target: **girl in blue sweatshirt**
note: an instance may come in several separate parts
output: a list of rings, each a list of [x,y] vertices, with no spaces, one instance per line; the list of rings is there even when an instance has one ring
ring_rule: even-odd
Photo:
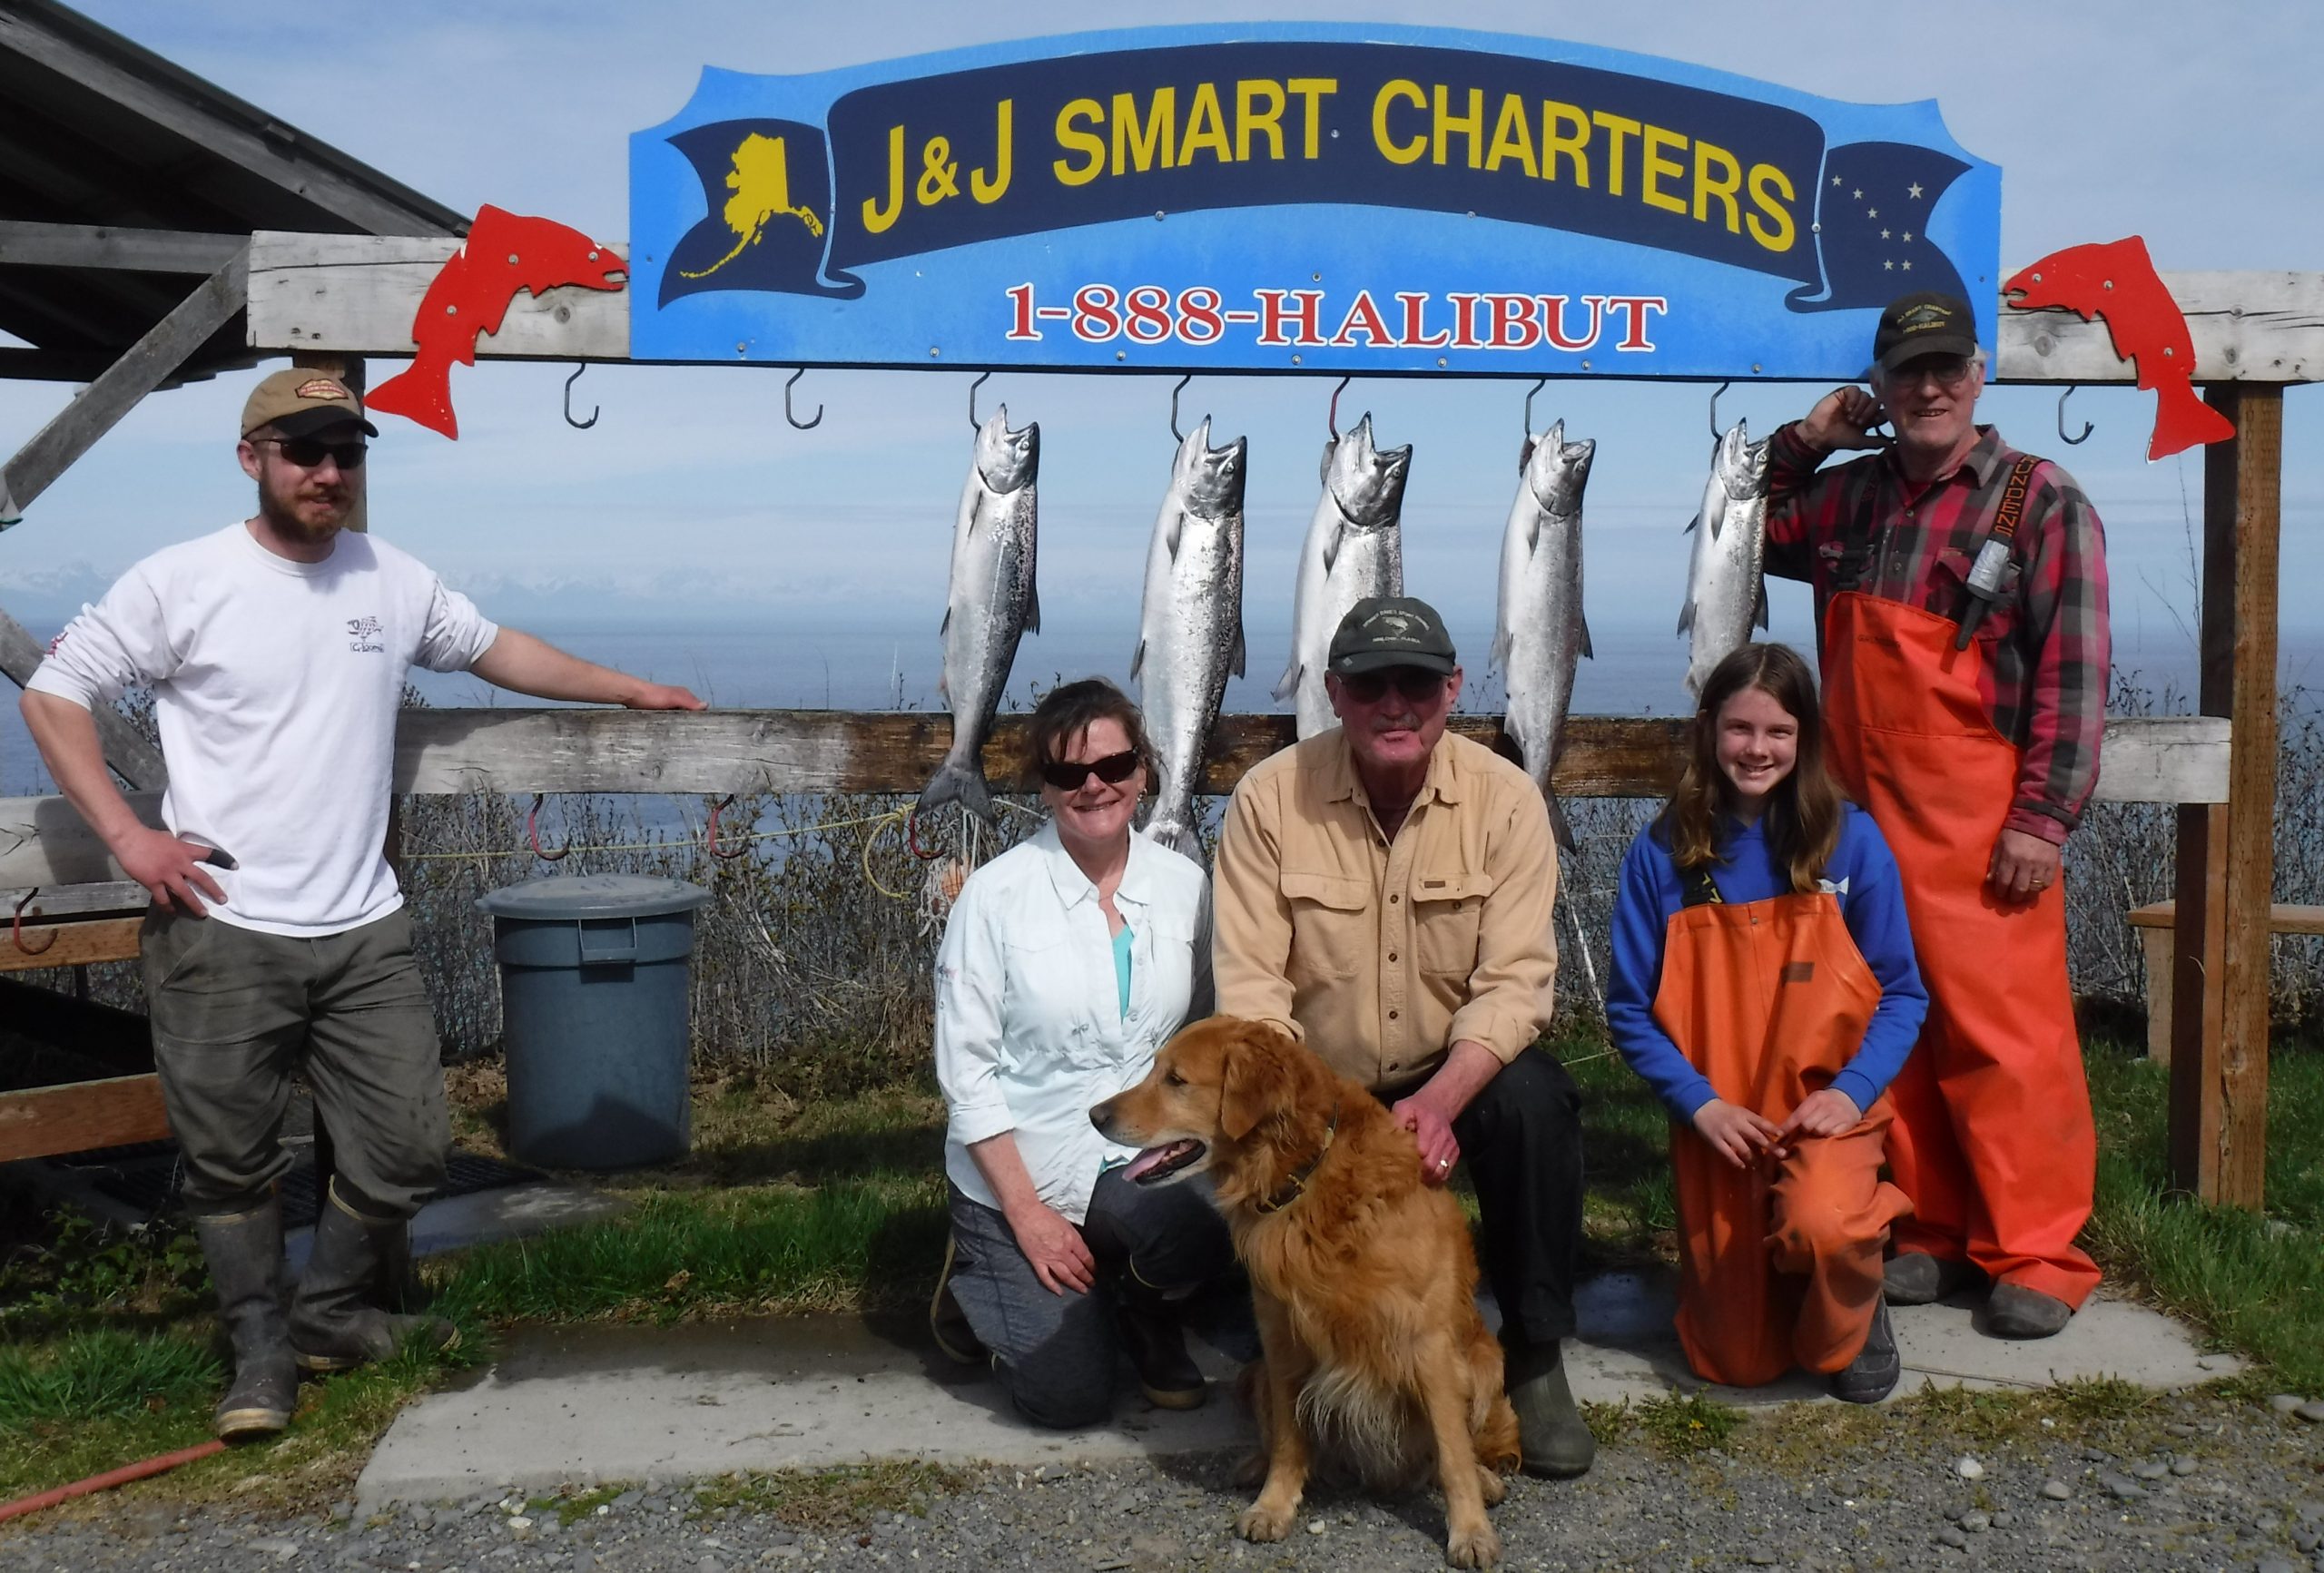
[[[1626,854],[1616,902],[1607,1017],[1612,1042],[1670,1110],[1682,1251],[1678,1331],[1692,1368],[1706,1379],[1741,1386],[1768,1382],[1796,1364],[1829,1375],[1837,1397],[1871,1403],[1893,1390],[1901,1368],[1879,1290],[1889,1224],[1911,1207],[1879,1175],[1892,1107],[1884,1092],[1912,1047],[1925,1011],[1896,865],[1872,819],[1844,799],[1825,768],[1814,679],[1797,653],[1777,644],[1740,647],[1714,668],[1700,693],[1686,769],[1670,802]]]

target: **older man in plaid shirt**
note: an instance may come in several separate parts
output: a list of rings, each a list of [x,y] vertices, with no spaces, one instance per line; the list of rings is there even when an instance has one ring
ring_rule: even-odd
[[[1890,1136],[1891,1166],[1916,1212],[1896,1226],[1885,1291],[1893,1303],[1927,1303],[1980,1275],[1992,1283],[1983,1325],[1991,1335],[2030,1339],[2057,1332],[2099,1282],[2098,1269],[2073,1242],[2091,1209],[2096,1145],[2065,968],[2061,850],[2095,787],[2109,676],[2110,642],[2102,526],[2087,497],[2059,466],[2014,450],[1973,416],[1986,372],[1968,305],[1951,296],[1918,293],[1893,302],[1880,317],[1868,388],[1837,388],[1771,439],[1768,571],[1815,585],[1832,763],[1855,799],[1873,813],[1897,855],[1931,1008],[1916,1050],[1891,1088],[1899,1114]],[[1836,449],[1881,449],[1826,470],[1817,467]],[[1893,443],[1870,435],[1883,418],[1894,423]]]

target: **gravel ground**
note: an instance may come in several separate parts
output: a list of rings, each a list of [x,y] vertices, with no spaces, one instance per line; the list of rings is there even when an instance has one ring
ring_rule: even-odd
[[[2132,1573],[2161,1568],[2324,1572],[2324,1426],[2264,1404],[2194,1396],[2156,1402],[2132,1416],[2087,1427],[1921,1413],[1833,1418],[1833,1405],[1775,1414],[1747,1426],[1727,1448],[1673,1460],[1632,1428],[1581,1482],[1516,1481],[1494,1517],[1511,1569],[2083,1569]],[[0,1571],[161,1568],[240,1573],[275,1568],[567,1573],[738,1573],[744,1568],[926,1567],[1132,1573],[1168,1569],[1426,1569],[1441,1567],[1442,1508],[1433,1492],[1384,1500],[1327,1487],[1311,1491],[1298,1531],[1280,1546],[1245,1545],[1229,1528],[1249,1494],[1230,1483],[1235,1459],[1213,1455],[1128,1466],[921,1473],[911,1511],[868,1504],[906,1499],[831,1482],[653,1482],[531,1505],[505,1493],[351,1519],[351,1508],[271,1519],[211,1507],[188,1511],[125,1492],[66,1518],[0,1530]],[[1834,1464],[1852,1433],[1865,1456]]]

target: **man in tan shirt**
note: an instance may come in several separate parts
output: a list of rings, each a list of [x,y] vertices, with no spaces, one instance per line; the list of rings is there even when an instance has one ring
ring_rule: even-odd
[[[1555,964],[1551,919],[1557,865],[1544,798],[1521,770],[1444,728],[1462,683],[1452,644],[1435,610],[1415,598],[1368,598],[1354,606],[1332,640],[1325,685],[1342,725],[1274,755],[1246,774],[1232,798],[1218,845],[1214,890],[1214,969],[1219,1011],[1279,1025],[1341,1072],[1373,1088],[1414,1136],[1424,1181],[1440,1185],[1465,1155],[1482,1214],[1483,1268],[1502,1312],[1508,1391],[1519,1415],[1526,1469],[1560,1477],[1585,1472],[1595,1452],[1561,1369],[1561,1340],[1574,1330],[1571,1286],[1582,1200],[1579,1091],[1555,1058],[1530,1047],[1551,1018]]]

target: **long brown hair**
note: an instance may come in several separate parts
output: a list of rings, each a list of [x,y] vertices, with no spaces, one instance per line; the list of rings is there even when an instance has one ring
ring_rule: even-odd
[[[1067,751],[1083,739],[1091,725],[1100,720],[1113,720],[1121,726],[1150,783],[1156,777],[1155,752],[1139,710],[1117,685],[1101,676],[1059,684],[1043,695],[1029,717],[1026,736],[1025,772],[1029,776],[1063,757]]]
[[[1748,644],[1731,652],[1714,667],[1700,693],[1687,763],[1679,782],[1658,824],[1676,865],[1682,872],[1724,860],[1718,845],[1721,822],[1733,810],[1733,788],[1717,760],[1718,714],[1727,702],[1748,688],[1760,689],[1797,720],[1797,729],[1794,769],[1769,792],[1762,821],[1772,859],[1787,872],[1794,893],[1812,893],[1837,845],[1846,799],[1825,766],[1820,713],[1814,678],[1802,656],[1786,644]]]

